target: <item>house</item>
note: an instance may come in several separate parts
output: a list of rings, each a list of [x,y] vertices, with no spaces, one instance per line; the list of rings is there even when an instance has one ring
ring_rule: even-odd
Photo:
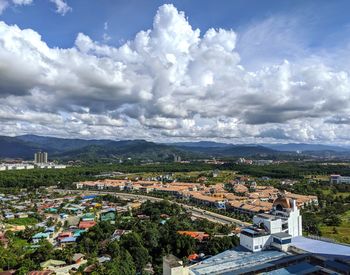
[[[12,213],[5,213],[4,216],[5,219],[9,220],[10,219],[14,219],[15,217],[16,216]]]
[[[109,255],[105,255],[103,256],[97,258],[97,259],[100,264],[111,261],[111,257]]]
[[[221,209],[225,209],[226,207],[225,202],[226,204],[227,199],[219,197],[214,197],[209,195],[205,195],[198,192],[192,192],[191,195],[190,199],[194,202],[200,204],[202,204],[208,206],[212,206]]]
[[[46,227],[44,233],[49,233],[51,236],[55,231],[55,226],[50,226],[52,227]]]
[[[15,216],[17,218],[27,218],[28,216],[28,214],[27,213],[19,212],[20,213],[16,213]]]
[[[64,261],[49,259],[51,260],[48,260],[44,262],[40,263],[40,267],[44,270],[48,270],[53,269],[59,267],[65,266],[66,264],[66,262]]]
[[[88,229],[96,225],[96,222],[94,221],[81,221],[79,224],[79,229]]]
[[[86,214],[82,216],[81,220],[84,221],[94,221],[95,219],[95,215],[92,213],[86,213]]]
[[[73,231],[73,236],[76,237],[80,237],[81,235],[82,234],[86,232],[86,230],[78,229]]]
[[[116,210],[114,208],[110,208],[108,209],[107,209],[103,211],[101,211],[100,216],[100,220],[103,221],[115,221],[116,217]]]
[[[112,240],[120,240],[121,236],[123,236],[124,235],[132,232],[131,230],[117,229],[116,229],[112,235]]]
[[[64,213],[60,213],[59,215],[61,219],[66,219],[70,216],[68,214]]]
[[[76,264],[81,263],[84,259],[85,255],[81,253],[75,253],[72,258],[72,259]]]
[[[32,271],[28,272],[28,274],[26,275],[53,275],[56,273],[50,270],[46,270],[44,271]]]
[[[68,231],[66,232],[62,232],[58,234],[57,239],[58,241],[62,241],[61,240],[66,238],[71,237],[73,236],[73,232]]]
[[[236,184],[233,186],[233,190],[235,194],[240,195],[245,195],[247,194],[249,190],[245,185],[241,184]]]
[[[60,246],[62,247],[72,244],[76,243],[77,238],[72,236],[71,237],[67,237],[60,240]]]
[[[200,241],[202,241],[208,238],[209,238],[209,234],[205,233],[206,232],[194,231],[177,231],[178,234],[182,235],[189,236],[196,239]]]
[[[41,241],[39,240],[49,239],[50,235],[50,233],[47,233],[41,232],[39,233],[38,233],[33,236],[32,237],[32,241],[33,243],[37,243]]]

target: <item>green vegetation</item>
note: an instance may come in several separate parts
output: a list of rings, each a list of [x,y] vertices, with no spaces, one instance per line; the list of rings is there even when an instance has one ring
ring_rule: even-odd
[[[33,225],[37,224],[39,222],[36,218],[32,217],[28,217],[24,218],[17,218],[6,221],[6,223],[14,225],[22,225],[26,226]]]
[[[116,171],[124,173],[156,172],[183,172],[212,170],[217,168],[218,166],[201,163],[181,164],[183,163],[166,163],[162,164],[138,165],[130,164],[106,165],[95,165],[79,167],[70,167],[66,169],[38,169],[30,170],[8,171],[0,171],[0,187],[21,188],[30,188],[34,189],[43,186],[58,185],[62,187],[70,187],[72,183],[78,181],[96,179],[96,175],[106,172]]]
[[[349,210],[341,215],[340,216],[340,223],[339,223],[332,225],[328,225],[330,226],[324,225],[320,226],[320,228],[322,236],[333,239],[337,240],[338,242],[349,243],[350,243],[350,210]]]
[[[7,249],[0,247],[0,266],[3,270],[18,269],[18,274],[25,274],[31,270],[39,270],[41,262],[51,259],[62,260],[72,264],[73,253],[85,253],[88,263],[79,267],[80,272],[88,265],[95,264],[94,274],[129,274],[142,273],[147,264],[151,265],[156,274],[162,274],[162,256],[171,253],[188,262],[187,257],[193,253],[203,253],[207,255],[213,255],[236,246],[239,241],[237,237],[226,236],[231,232],[232,227],[212,223],[206,220],[192,220],[183,208],[166,201],[153,203],[148,201],[141,205],[141,208],[130,213],[118,214],[114,225],[108,222],[100,222],[79,238],[77,244],[60,249],[56,249],[46,241],[39,242],[39,247],[31,248],[28,242],[36,230],[28,228],[21,232],[16,233],[8,232],[9,245]],[[209,238],[201,242],[191,237],[178,234],[178,230],[203,231],[209,234]],[[127,234],[121,235],[120,240],[111,238],[115,229],[131,230]],[[104,264],[98,264],[98,256],[109,255],[112,260]],[[147,218],[142,219],[137,216],[142,215]]]

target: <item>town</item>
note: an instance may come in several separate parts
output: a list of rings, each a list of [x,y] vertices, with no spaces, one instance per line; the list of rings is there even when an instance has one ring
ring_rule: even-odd
[[[63,188],[56,186],[44,186],[34,190],[22,188],[0,194],[1,208],[1,242],[3,246],[4,259],[2,265],[7,270],[16,274],[38,274],[43,271],[47,274],[90,274],[94,272],[101,274],[108,274],[110,267],[115,265],[112,252],[108,252],[108,246],[117,245],[122,246],[129,242],[135,243],[136,239],[146,237],[138,245],[143,248],[145,253],[142,260],[127,247],[122,248],[132,259],[125,274],[141,273],[156,274],[179,274],[203,274],[227,271],[244,273],[246,269],[264,272],[291,267],[300,270],[310,269],[320,272],[336,271],[342,273],[347,269],[346,262],[336,262],[350,256],[350,247],[307,233],[308,237],[304,237],[307,221],[302,218],[301,212],[318,208],[320,203],[317,196],[298,194],[266,184],[272,181],[267,177],[259,178],[216,170],[207,173],[190,173],[198,178],[193,182],[180,181],[177,177],[186,178],[186,173],[159,173],[149,177],[147,173],[105,173],[95,175],[99,179],[75,182]],[[152,257],[152,253],[160,253],[158,249],[149,247],[150,236],[145,236],[148,227],[156,227],[158,231],[169,230],[168,234],[185,237],[182,249],[170,239],[160,241],[161,236],[157,236],[156,247],[167,242],[170,248],[167,252],[163,251],[158,257]],[[8,258],[15,247],[24,258],[28,257],[28,263],[17,269],[18,263]],[[281,186],[299,185],[296,181],[285,179],[280,182]],[[89,244],[87,239],[97,235],[100,241]],[[225,175],[231,175],[232,179],[222,182],[216,181]],[[330,260],[341,267],[331,267],[326,264]],[[51,252],[38,256],[43,247]],[[319,258],[322,253],[330,253],[332,257]],[[335,176],[330,174],[329,180],[333,185]],[[245,263],[237,263],[243,256]],[[279,260],[279,264],[272,264],[272,260]],[[323,263],[315,265],[316,258]],[[99,247],[102,241],[106,249]],[[294,264],[296,260],[304,264]]]
[[[103,0],[0,0],[0,275],[308,275],[350,274],[350,0],[301,0],[220,0]]]

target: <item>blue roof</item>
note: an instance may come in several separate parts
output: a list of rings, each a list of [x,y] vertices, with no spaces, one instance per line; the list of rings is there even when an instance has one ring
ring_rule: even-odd
[[[74,237],[78,237],[82,235],[81,234],[86,232],[86,230],[79,230],[81,229],[74,231],[73,235]]]
[[[45,229],[45,233],[48,232],[55,232],[55,226],[50,226],[52,227],[48,227]]]
[[[44,233],[40,232],[38,233],[37,233],[31,238],[35,239],[48,238],[49,236],[49,234],[48,233]]]
[[[97,195],[89,195],[81,197],[86,200],[87,199],[93,199],[97,197]]]
[[[292,243],[290,244],[296,247],[305,251],[317,254],[320,254],[324,256],[350,256],[350,246],[349,246],[333,243],[317,240],[312,239],[300,236],[292,238]]]
[[[78,238],[74,237],[67,237],[65,238],[64,238],[59,242],[63,243],[72,242],[76,242],[76,239]]]

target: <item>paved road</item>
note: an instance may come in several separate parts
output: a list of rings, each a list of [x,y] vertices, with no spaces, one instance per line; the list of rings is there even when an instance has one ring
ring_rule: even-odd
[[[195,207],[182,203],[175,202],[170,200],[170,202],[175,203],[183,207],[191,212],[194,217],[205,218],[213,222],[224,224],[235,224],[241,226],[247,226],[251,225],[251,224],[223,215],[217,214],[217,213],[201,209],[202,208]],[[113,191],[102,191],[82,190],[78,190],[74,189],[74,190],[55,189],[55,191],[60,192],[67,192],[90,195],[92,194],[101,195],[108,194],[112,194],[118,197],[122,198],[144,200],[157,201],[161,201],[164,199],[155,197],[143,195],[135,194],[124,193],[120,193]]]

